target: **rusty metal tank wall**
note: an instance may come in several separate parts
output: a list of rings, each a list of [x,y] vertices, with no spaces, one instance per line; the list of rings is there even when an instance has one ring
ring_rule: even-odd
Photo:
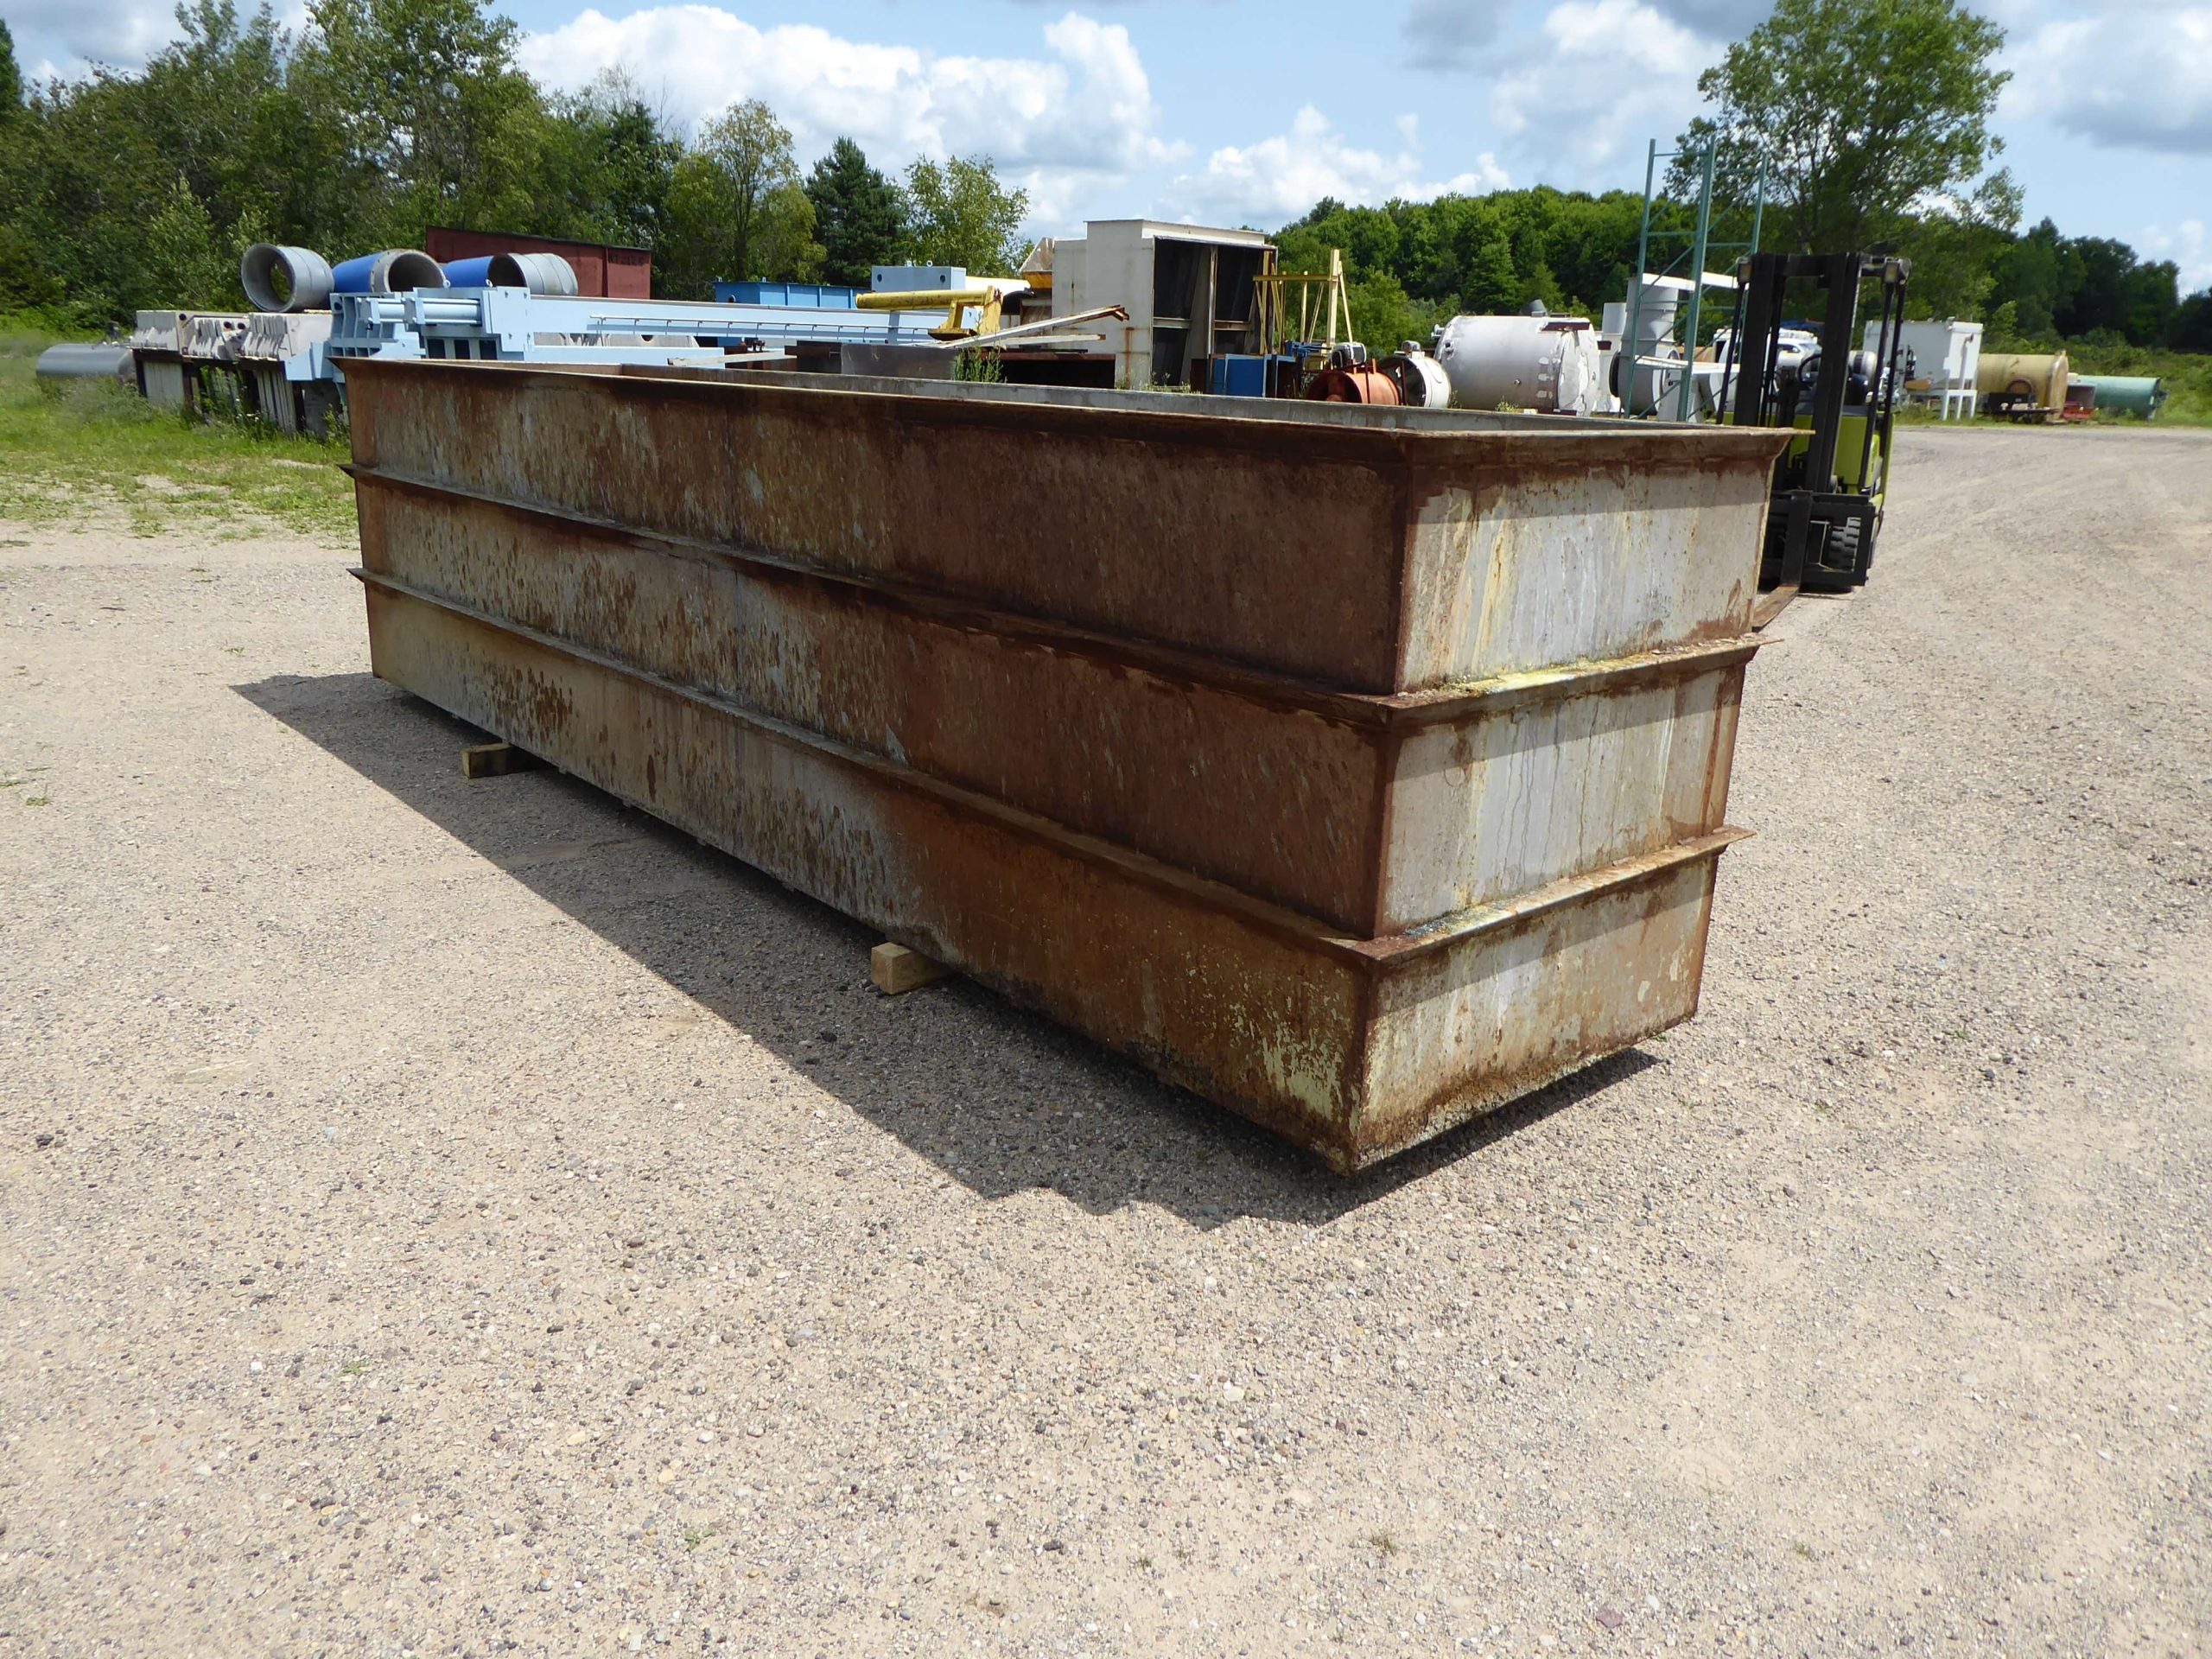
[[[765,377],[606,374],[377,361],[354,389],[353,425],[376,671],[1353,1168],[1692,1013],[1726,802],[1772,435],[1346,409],[1266,417],[1171,410],[1216,400]],[[1300,524],[1272,493],[1291,477],[1323,523]]]

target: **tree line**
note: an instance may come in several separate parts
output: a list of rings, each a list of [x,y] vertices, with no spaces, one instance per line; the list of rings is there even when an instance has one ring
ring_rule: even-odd
[[[1325,200],[1276,237],[1286,269],[1325,270],[1329,249],[1344,251],[1351,304],[1360,338],[1376,350],[1427,337],[1437,323],[1458,313],[1516,313],[1539,302],[1553,314],[1599,316],[1602,304],[1625,298],[1635,263],[1643,201],[1640,193],[1573,194],[1542,187],[1364,208]],[[1992,345],[2055,346],[2069,340],[2212,353],[2212,289],[2182,298],[2173,262],[2144,260],[2123,241],[2063,236],[2048,219],[2021,235],[1986,226],[1966,234],[1954,220],[1904,218],[1872,245],[1914,257],[1911,315],[1984,321]],[[1688,207],[1663,201],[1654,208],[1655,245],[1669,255],[1688,247],[1694,221]],[[1748,241],[1750,225],[1724,216],[1712,234],[1716,243]]]
[[[308,246],[335,258],[421,242],[431,225],[643,246],[654,251],[656,290],[671,298],[708,298],[716,279],[815,280],[866,286],[870,264],[909,260],[1001,271],[1020,261],[1028,200],[982,157],[917,161],[893,179],[843,138],[805,175],[795,164],[791,136],[763,102],[745,101],[685,132],[619,71],[574,95],[547,92],[518,66],[518,29],[482,0],[312,0],[297,34],[279,26],[267,6],[244,16],[232,0],[192,0],[178,8],[179,38],[135,73],[98,68],[79,79],[25,86],[5,23],[0,22],[0,309],[41,311],[80,327],[126,319],[138,308],[237,308],[238,255],[256,240]]]
[[[1706,108],[1678,138],[1652,221],[1654,271],[1688,251],[1710,156],[1713,207],[1708,267],[1724,267],[1755,233],[1770,251],[1900,253],[1912,258],[1911,315],[1983,321],[1996,346],[2088,344],[2212,352],[2212,289],[2183,299],[2173,262],[2145,259],[2117,239],[2064,237],[2049,219],[2020,233],[2021,197],[1990,124],[2008,75],[1997,67],[2003,31],[1957,0],[1776,0],[1768,15],[1699,79]],[[1364,208],[1325,200],[1279,235],[1284,259],[1295,269],[1319,269],[1330,246],[1344,250],[1355,317],[1369,346],[1425,337],[1434,322],[1458,311],[1512,312],[1533,305],[1590,315],[1628,293],[1643,213],[1641,194],[1574,194],[1542,188]]]
[[[1009,272],[1022,260],[1028,200],[981,157],[917,161],[893,177],[845,137],[802,175],[789,132],[763,102],[745,101],[685,131],[619,72],[573,95],[543,90],[517,63],[518,29],[481,0],[312,0],[297,34],[226,0],[191,0],[179,8],[180,38],[134,74],[105,70],[26,88],[0,23],[0,310],[38,309],[81,325],[126,319],[137,307],[236,308],[238,255],[257,239],[305,245],[333,257],[419,244],[430,224],[648,246],[664,296],[705,298],[717,279],[816,280],[865,287],[871,264],[906,260]],[[1662,255],[1686,246],[1707,151],[1713,155],[1715,244],[1747,242],[1756,211],[1766,247],[1903,252],[1915,259],[1914,315],[1984,319],[1996,344],[2082,341],[2212,352],[2212,289],[2184,299],[2176,268],[2113,239],[2065,237],[2048,220],[2020,232],[2020,198],[1988,124],[2006,76],[1994,66],[2002,33],[1956,0],[1779,0],[1700,82],[1707,109],[1685,130],[1652,224]],[[1327,199],[1276,233],[1286,270],[1317,270],[1343,251],[1359,337],[1384,350],[1459,311],[1597,312],[1626,293],[1637,249],[1642,195],[1538,188],[1360,208]]]

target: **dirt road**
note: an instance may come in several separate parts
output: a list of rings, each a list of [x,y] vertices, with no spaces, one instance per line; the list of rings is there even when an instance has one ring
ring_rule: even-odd
[[[1797,605],[1751,672],[1732,817],[1759,835],[1726,859],[1700,1020],[1522,1108],[1350,1184],[964,983],[887,1001],[867,988],[868,933],[550,772],[464,784],[459,727],[372,679],[345,550],[257,540],[193,544],[0,525],[0,1654],[1651,1654],[1908,1652],[2204,1655],[2212,1626],[2212,434],[1912,430],[1872,587],[1855,601]]]

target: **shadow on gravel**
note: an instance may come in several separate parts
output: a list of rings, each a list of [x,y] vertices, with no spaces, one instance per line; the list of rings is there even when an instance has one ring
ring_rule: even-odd
[[[1352,1179],[1341,1178],[1271,1135],[964,979],[894,1000],[876,995],[868,979],[867,954],[880,935],[580,781],[550,770],[471,783],[460,777],[459,750],[484,734],[398,689],[359,674],[277,677],[232,688],[241,696],[386,791],[979,1194],[992,1198],[1048,1187],[1096,1214],[1146,1201],[1204,1228],[1245,1216],[1317,1224],[1332,1220],[1657,1064],[1631,1050]]]

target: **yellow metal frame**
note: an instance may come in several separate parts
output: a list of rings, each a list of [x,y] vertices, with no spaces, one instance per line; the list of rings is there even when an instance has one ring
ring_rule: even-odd
[[[1332,346],[1354,334],[1341,251],[1332,248],[1327,272],[1287,273],[1271,269],[1256,276],[1262,346],[1268,354],[1277,353],[1290,341],[1319,340]],[[1298,297],[1298,330],[1294,334],[1287,331],[1291,291]],[[1315,334],[1316,324],[1325,325],[1323,333]]]

